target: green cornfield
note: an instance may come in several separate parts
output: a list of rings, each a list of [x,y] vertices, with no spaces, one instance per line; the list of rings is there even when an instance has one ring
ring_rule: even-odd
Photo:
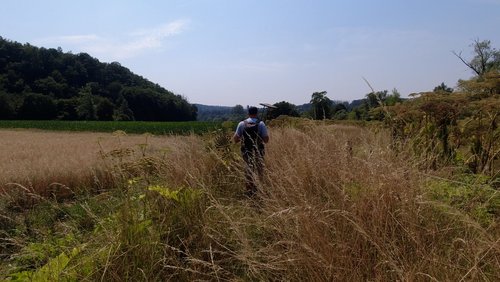
[[[221,123],[215,122],[202,122],[198,121],[176,122],[161,122],[139,121],[71,121],[49,120],[39,120],[35,121],[27,120],[0,120],[0,128],[15,128],[34,129],[58,131],[81,131],[104,132],[112,132],[120,130],[127,133],[136,134],[149,133],[157,135],[182,134],[182,135],[191,133],[200,134],[222,127]]]

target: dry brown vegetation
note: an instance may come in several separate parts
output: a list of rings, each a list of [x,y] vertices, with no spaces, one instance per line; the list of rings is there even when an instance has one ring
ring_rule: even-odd
[[[482,224],[466,212],[429,196],[429,178],[424,176],[403,153],[391,153],[388,134],[361,127],[307,123],[292,127],[282,124],[271,129],[271,141],[267,148],[265,177],[259,182],[260,192],[256,199],[244,198],[244,180],[237,146],[229,144],[230,132],[221,132],[208,136],[165,137],[119,136],[84,134],[0,131],[2,140],[12,139],[18,155],[12,154],[1,162],[23,159],[21,145],[26,143],[25,164],[2,172],[2,182],[36,176],[62,175],[80,177],[82,170],[94,172],[98,168],[108,171],[116,189],[100,189],[96,195],[85,195],[85,206],[77,196],[71,205],[79,203],[86,208],[83,214],[88,231],[82,231],[82,226],[71,222],[79,217],[58,206],[54,209],[65,211],[70,219],[53,218],[52,222],[57,226],[46,233],[40,225],[38,232],[48,237],[71,233],[77,238],[63,244],[40,261],[30,260],[31,264],[19,259],[33,246],[19,238],[30,235],[28,231],[12,232],[5,227],[4,233],[16,244],[4,244],[2,258],[22,265],[16,271],[38,268],[62,251],[70,257],[68,264],[58,270],[59,277],[82,280],[120,281],[206,280],[367,281],[495,281],[500,279],[500,234],[497,215]],[[13,212],[3,208],[2,215],[15,221]],[[67,185],[63,180],[48,177],[42,183],[57,182]],[[53,151],[47,148],[58,148],[52,157],[39,153]],[[498,193],[494,192],[488,201],[498,201]],[[2,225],[15,228],[9,220]],[[38,163],[31,162],[38,155]]]
[[[130,149],[128,158],[138,155],[162,152],[168,148],[174,148],[181,137],[172,136],[168,138],[148,135],[126,135],[122,132],[116,132],[112,134],[102,133],[53,132],[29,130],[0,130],[0,140],[2,140],[0,148],[0,188],[7,191],[16,189],[21,185],[32,192],[48,196],[53,189],[69,189],[73,192],[83,189],[107,189],[106,185],[114,184],[106,178],[109,168],[106,163],[104,154],[116,152],[125,148]]]

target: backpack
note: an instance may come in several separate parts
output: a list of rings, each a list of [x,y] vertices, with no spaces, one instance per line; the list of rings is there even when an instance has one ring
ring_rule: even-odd
[[[255,122],[252,122],[254,121],[248,122],[246,119],[244,122],[243,132],[242,137],[243,137],[242,148],[241,148],[243,152],[250,152],[257,151],[257,150],[261,153],[263,152],[264,146],[264,145],[261,138],[258,133],[259,126],[260,122],[260,119]]]

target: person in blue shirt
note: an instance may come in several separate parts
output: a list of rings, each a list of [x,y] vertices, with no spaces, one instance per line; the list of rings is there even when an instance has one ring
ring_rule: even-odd
[[[258,109],[252,106],[248,108],[248,118],[240,122],[237,127],[233,139],[235,143],[241,142],[241,150],[242,156],[245,162],[246,193],[249,197],[253,196],[257,192],[256,177],[262,177],[263,173],[263,160],[265,153],[265,146],[264,144],[269,142],[269,135],[266,126],[263,121],[258,119]]]

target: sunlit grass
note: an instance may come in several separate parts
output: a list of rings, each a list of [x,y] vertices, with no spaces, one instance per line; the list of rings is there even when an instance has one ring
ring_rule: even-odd
[[[2,202],[2,223],[6,240],[1,244],[3,259],[11,265],[2,267],[3,272],[33,278],[45,266],[64,259],[64,267],[58,269],[58,277],[76,280],[133,281],[195,280],[376,281],[444,281],[477,280],[493,281],[500,279],[498,214],[484,209],[476,216],[477,207],[492,207],[498,200],[498,195],[491,189],[480,197],[465,193],[466,189],[482,189],[472,185],[461,187],[457,198],[452,194],[455,185],[445,185],[421,173],[401,151],[397,156],[391,151],[387,134],[349,125],[318,125],[307,123],[290,127],[285,124],[270,129],[271,141],[267,147],[265,176],[259,182],[260,191],[257,198],[249,199],[244,196],[244,178],[238,146],[227,142],[233,132],[218,131],[209,135],[170,136],[159,138],[147,136],[108,135],[104,138],[94,134],[78,133],[78,138],[89,147],[79,149],[95,162],[81,163],[81,167],[94,167],[97,162],[112,176],[114,187],[87,194],[77,194],[73,200],[58,202],[49,197],[40,197],[29,211],[12,209],[15,195],[11,195]],[[49,144],[56,142],[41,133],[30,133],[32,140],[44,140]],[[61,169],[72,156],[52,159]],[[79,144],[67,139],[65,143],[70,148]],[[28,143],[18,144],[18,150],[28,147]],[[472,197],[475,202],[472,208],[466,205]],[[60,144],[56,150],[63,150],[66,145]]]

